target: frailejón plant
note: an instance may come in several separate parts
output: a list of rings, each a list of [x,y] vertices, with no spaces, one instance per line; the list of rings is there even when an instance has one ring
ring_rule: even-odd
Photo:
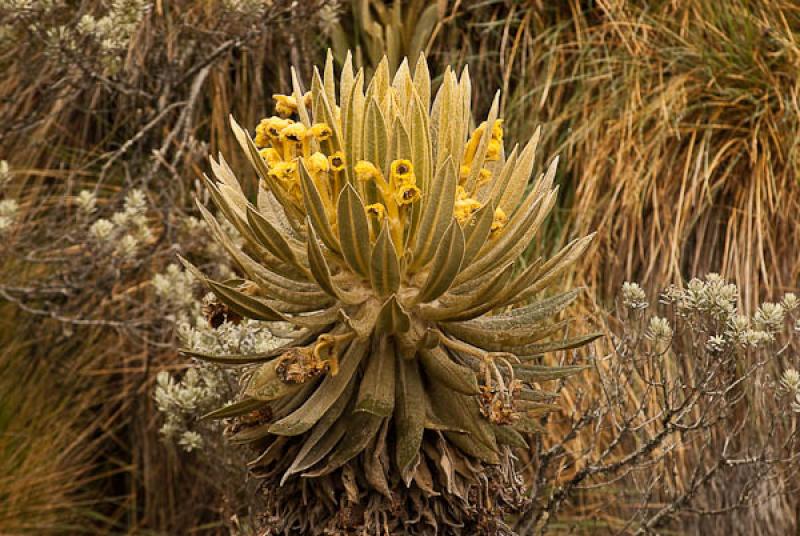
[[[437,94],[432,97],[428,66],[422,56],[412,73],[406,61],[392,77],[385,61],[369,81],[347,61],[337,85],[330,57],[322,75],[315,71],[310,91],[304,93],[295,75],[293,95],[275,95],[277,115],[259,123],[253,138],[233,121],[233,129],[252,165],[257,181],[236,178],[223,158],[210,161],[216,178],[206,184],[222,216],[232,223],[246,243],[236,248],[214,216],[200,206],[216,240],[225,248],[240,272],[241,279],[214,282],[186,263],[236,317],[289,323],[295,330],[291,341],[269,353],[223,356],[190,355],[225,364],[254,366],[239,401],[209,416],[230,419],[230,440],[253,445],[259,455],[251,463],[254,474],[263,478],[276,532],[319,533],[325,528],[451,533],[503,532],[502,514],[522,501],[520,481],[513,469],[511,447],[526,447],[525,434],[537,430],[537,417],[552,408],[552,399],[536,383],[569,375],[580,367],[546,367],[539,361],[544,352],[578,346],[592,338],[563,339],[565,321],[552,318],[575,299],[577,290],[541,297],[584,251],[590,237],[574,241],[548,260],[539,259],[522,268],[516,261],[533,240],[556,200],[555,159],[529,188],[539,133],[525,146],[505,153],[497,98],[486,120],[471,130],[470,76],[447,70]]]

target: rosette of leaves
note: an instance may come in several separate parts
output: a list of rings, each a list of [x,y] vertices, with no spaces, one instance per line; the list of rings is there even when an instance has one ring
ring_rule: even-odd
[[[222,158],[210,161],[216,179],[206,183],[220,214],[236,228],[246,244],[238,248],[215,217],[200,207],[215,237],[240,271],[241,279],[214,282],[186,263],[233,314],[263,321],[282,321],[294,327],[293,338],[283,346],[265,354],[221,356],[189,355],[223,364],[252,367],[240,400],[208,416],[229,419],[230,441],[251,444],[258,456],[251,462],[253,473],[264,479],[274,532],[319,533],[324,529],[398,530],[415,533],[503,532],[503,514],[521,505],[523,488],[513,469],[512,447],[526,448],[525,434],[537,430],[537,418],[552,407],[552,395],[537,388],[538,382],[565,377],[581,367],[547,367],[539,360],[545,352],[579,346],[593,337],[563,338],[566,320],[553,320],[576,296],[576,290],[541,297],[569,268],[586,247],[589,237],[574,241],[549,259],[537,259],[521,269],[516,261],[533,240],[556,200],[555,161],[529,187],[538,136],[505,154],[496,98],[486,121],[471,129],[470,82],[466,69],[460,77],[448,68],[434,97],[424,56],[412,71],[405,60],[393,76],[384,61],[369,81],[346,61],[337,85],[330,56],[322,74],[315,71],[310,91],[304,93],[296,76],[292,95],[276,95],[278,115],[261,121],[253,138],[233,121],[233,129],[256,173],[239,181]]]

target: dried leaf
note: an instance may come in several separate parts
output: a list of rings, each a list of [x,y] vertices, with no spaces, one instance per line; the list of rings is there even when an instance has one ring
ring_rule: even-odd
[[[340,397],[345,391],[346,386],[353,381],[354,374],[367,351],[369,345],[364,341],[354,340],[341,358],[338,373],[334,375],[330,373],[326,374],[320,385],[302,406],[294,412],[273,424],[270,428],[271,433],[290,436],[302,434],[309,430]]]

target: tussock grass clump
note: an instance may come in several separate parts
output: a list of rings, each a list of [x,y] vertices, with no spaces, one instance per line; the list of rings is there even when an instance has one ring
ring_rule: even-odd
[[[491,95],[482,82],[503,80],[502,107],[510,135],[523,135],[538,123],[544,126],[543,146],[566,156],[566,164],[556,179],[564,194],[545,232],[549,238],[531,251],[546,250],[589,229],[599,232],[578,272],[603,308],[590,307],[598,318],[618,323],[608,312],[623,281],[641,280],[646,290],[684,284],[697,274],[717,271],[738,284],[737,303],[744,310],[755,311],[763,297],[796,290],[800,259],[797,254],[799,193],[797,144],[800,114],[796,102],[800,14],[795,3],[783,1],[723,2],[696,0],[685,2],[566,3],[519,6],[493,1],[460,5],[451,15],[457,23],[444,27],[431,47],[431,59],[469,64],[478,86],[473,94],[478,107],[488,107]],[[698,501],[720,514],[707,523],[736,530],[768,521],[779,532],[792,525],[791,471],[772,481],[769,477],[750,490],[751,503],[738,514],[732,512],[755,473],[733,477],[729,485],[711,482]],[[582,490],[573,517],[565,511],[560,519],[576,526],[593,517],[604,527],[625,527],[602,491]],[[669,470],[676,474],[673,491],[678,496],[690,487],[701,455],[695,443],[677,445],[682,455],[675,457]],[[602,400],[606,395],[593,375],[567,386],[565,412],[578,420],[579,408],[586,400]],[[579,440],[572,454],[580,459],[584,450],[603,449],[616,443],[594,431]],[[769,427],[755,418],[738,432],[744,444],[761,442]],[[575,429],[572,424],[552,418],[549,441],[556,446]],[[761,396],[748,399],[760,416],[777,412],[772,398]],[[675,527],[703,527],[697,517],[671,512],[668,517]],[[630,391],[633,403],[653,411],[655,402],[638,388]],[[634,446],[622,444],[610,456],[623,461]],[[752,356],[734,357],[740,371],[752,365]],[[615,488],[629,498],[633,484],[627,481]],[[606,360],[600,360],[598,372],[613,375]],[[773,379],[781,368],[766,367]]]
[[[103,499],[86,491],[100,479],[108,477],[96,471],[95,461],[99,452],[98,431],[108,423],[107,416],[97,414],[87,419],[99,390],[84,378],[72,376],[65,380],[65,373],[72,372],[56,365],[44,366],[36,359],[37,351],[33,343],[21,348],[11,337],[13,330],[4,325],[0,329],[6,334],[0,338],[3,349],[0,359],[0,481],[0,527],[5,534],[55,534],[73,533],[89,524],[90,513],[101,506],[97,502]],[[53,349],[49,353],[54,360],[65,355]],[[11,306],[3,305],[0,310],[6,311]],[[52,447],[59,444],[57,451]]]
[[[505,97],[502,108],[512,135],[523,134],[535,125],[543,124],[547,149],[565,155],[567,163],[558,179],[565,191],[553,236],[565,240],[597,228],[599,234],[581,271],[607,304],[624,280],[633,278],[658,287],[713,270],[739,282],[744,303],[754,307],[762,289],[769,293],[795,288],[800,259],[793,251],[798,239],[798,138],[800,114],[797,104],[800,15],[794,2],[775,0],[718,2],[694,0],[685,2],[576,3],[507,8],[502,2],[485,2],[479,7],[464,6],[454,15],[462,24],[446,28],[432,55],[454,63],[469,62],[478,81],[502,80]],[[492,94],[480,85],[475,93],[487,107]]]

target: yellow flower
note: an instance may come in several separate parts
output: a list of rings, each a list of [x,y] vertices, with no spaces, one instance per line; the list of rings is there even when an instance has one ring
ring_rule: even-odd
[[[262,124],[259,124],[256,128],[256,133],[254,141],[255,145],[259,148],[263,148],[269,146],[271,140],[266,131],[266,128],[262,128]]]
[[[421,198],[421,192],[419,188],[413,184],[404,183],[399,186],[395,192],[395,199],[398,206],[408,205],[415,202]]]
[[[319,141],[325,141],[329,139],[332,135],[332,130],[328,124],[324,123],[316,123],[310,127],[310,131],[311,135]]]
[[[287,117],[297,112],[297,101],[294,96],[288,95],[274,94],[273,98],[276,102],[275,110],[278,115],[285,117]]]
[[[483,167],[479,172],[478,179],[474,190],[478,189],[488,182],[491,179],[492,175],[491,171]],[[463,191],[463,186],[469,176],[470,172],[470,166],[466,165],[461,165],[459,172],[459,183],[462,187]]]
[[[503,138],[503,126],[502,128],[503,120],[498,118],[494,123],[491,134],[491,138],[502,142]]]
[[[274,116],[269,118],[267,128],[269,135],[277,141],[280,137],[280,132],[285,128],[295,123],[291,120]]]
[[[470,166],[468,165],[461,165],[459,171],[459,181],[460,183],[464,183],[469,176],[470,170]]]
[[[315,152],[315,153],[305,159],[305,161],[308,171],[313,175],[322,172],[327,172],[329,168],[329,162],[327,157],[323,153],[319,152]]]
[[[465,149],[464,162],[465,165],[470,166],[476,154],[480,141],[482,135],[485,129],[485,122],[479,125],[472,133]]]
[[[380,176],[380,170],[372,163],[368,161],[361,160],[356,163],[354,170],[358,180],[363,181],[373,180]]]
[[[468,196],[466,191],[464,187],[460,185],[458,185],[456,191],[456,200],[458,201],[466,199]]]
[[[454,210],[454,214],[459,224],[463,224],[468,221],[472,214],[481,207],[481,203],[473,198],[467,198],[456,201]]]
[[[390,167],[391,177],[395,184],[415,184],[415,178],[411,161],[406,159],[393,160]]]
[[[292,181],[296,178],[297,164],[294,162],[279,161],[270,167],[269,175],[282,181]]]
[[[492,161],[499,160],[502,149],[503,131],[502,124],[502,120],[496,120],[493,125],[491,132],[491,137],[487,149],[486,160]],[[464,163],[470,165],[474,158],[486,127],[486,122],[482,122],[472,133],[465,149]]]
[[[490,139],[487,149],[486,158],[487,161],[496,161],[500,159],[502,151],[502,142],[496,139]]]
[[[284,128],[280,131],[280,135],[281,141],[298,143],[304,140],[307,128],[301,123],[297,122],[290,125]]]
[[[273,94],[273,99],[277,102],[275,107],[276,113],[284,117],[290,116],[298,111],[298,103],[296,98],[292,95]],[[303,103],[306,107],[310,107],[312,104],[312,95],[310,91],[303,94]]]
[[[506,225],[508,218],[506,214],[501,207],[497,207],[494,213],[493,221],[491,227],[491,232],[494,233],[502,229]]]
[[[277,162],[282,161],[280,155],[276,149],[269,147],[271,148],[265,148],[260,150],[259,153],[267,164],[271,166],[275,165]]]
[[[262,119],[256,129],[256,137],[254,141],[257,147],[261,148],[267,146],[270,141],[278,141],[280,136],[280,131],[293,123],[291,120],[281,118],[273,116],[269,118]]]
[[[345,164],[345,159],[344,155],[340,150],[329,157],[330,168],[334,171],[340,171],[344,170]]]
[[[365,210],[368,215],[375,216],[379,220],[383,220],[386,210],[384,205],[380,203],[375,203],[366,206]]]

